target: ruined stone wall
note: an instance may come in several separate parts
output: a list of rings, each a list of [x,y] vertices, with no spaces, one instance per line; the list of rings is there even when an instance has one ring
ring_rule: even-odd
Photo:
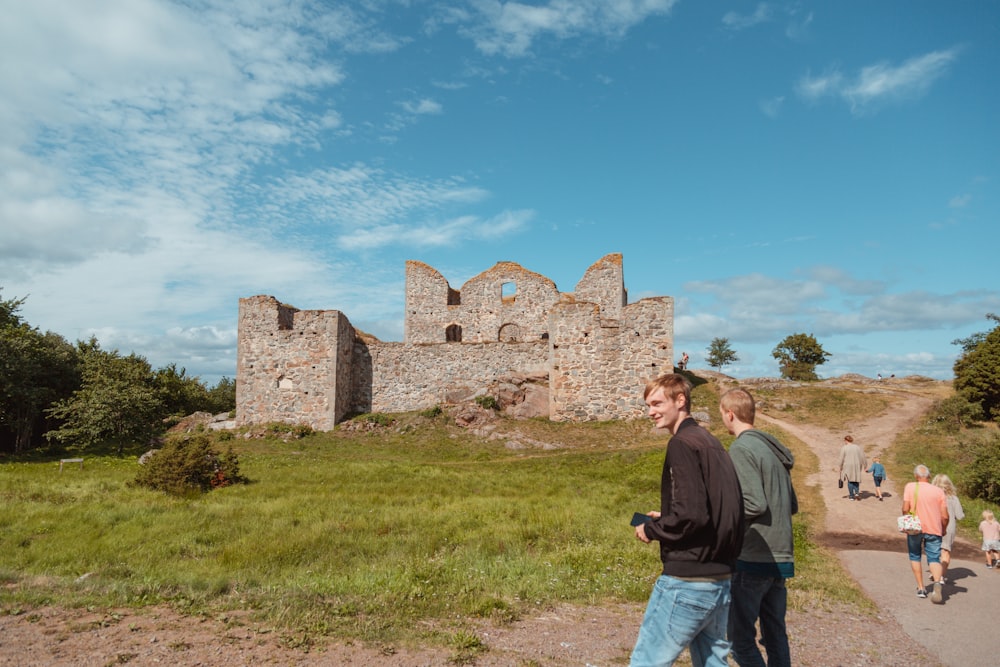
[[[278,421],[309,424],[317,430],[329,430],[348,413],[409,411],[471,398],[503,376],[520,373],[549,377],[550,418],[560,421],[604,420],[642,416],[644,410],[640,392],[646,381],[673,368],[673,299],[662,296],[627,305],[620,254],[609,254],[589,267],[573,293],[560,293],[552,281],[511,262],[502,262],[466,282],[461,291],[453,290],[439,272],[420,262],[408,261],[404,343],[383,342],[355,331],[345,315],[335,310],[301,311],[265,295],[240,300],[236,390],[238,425]],[[505,282],[515,285],[511,294],[502,292]]]
[[[423,344],[413,345],[380,342],[366,345],[372,368],[370,381],[358,382],[352,412],[395,412],[424,409],[442,404],[471,400],[477,391],[495,382],[499,377],[512,372],[547,372],[549,349],[547,342],[523,343],[456,343],[437,345]]]
[[[622,264],[622,255],[617,253],[607,255],[589,267],[577,285],[574,294],[575,301],[599,304],[602,317],[615,319],[619,317],[622,309],[627,303],[627,292],[624,286],[624,280]]]
[[[500,262],[490,269],[470,279],[457,291],[450,288],[440,273],[421,262],[408,261],[407,268],[405,343],[445,343],[447,327],[455,325],[461,327],[461,342],[531,342],[545,340],[549,309],[563,298],[554,282],[513,262]],[[503,296],[504,284],[511,286],[512,294]]]
[[[645,413],[641,393],[646,381],[673,369],[673,300],[667,296],[642,300],[621,309],[619,319],[602,318],[598,307],[591,303],[561,304],[553,309],[551,317],[550,419],[557,421],[605,420],[638,417]]]
[[[351,371],[355,333],[347,318],[337,310],[302,311],[280,303],[271,296],[256,296],[240,300],[236,390],[237,396],[237,425],[268,422],[307,423],[320,430],[329,430],[347,413],[351,400]]]

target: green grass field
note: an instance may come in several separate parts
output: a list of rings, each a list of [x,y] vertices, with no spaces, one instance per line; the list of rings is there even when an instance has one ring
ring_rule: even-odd
[[[295,441],[228,439],[218,449],[232,445],[251,484],[222,488],[200,496],[179,498],[131,486],[138,469],[137,457],[84,452],[85,466],[58,471],[58,456],[0,463],[0,613],[16,613],[40,604],[104,607],[166,604],[195,615],[250,609],[261,622],[300,636],[333,636],[374,641],[441,641],[430,626],[460,632],[466,618],[489,618],[502,623],[557,603],[643,602],[660,568],[657,548],[638,543],[628,522],[633,512],[657,509],[665,436],[653,433],[647,421],[576,424],[501,421],[497,430],[510,435],[488,440],[458,428],[445,417],[408,414],[372,433],[320,433]],[[817,461],[799,442],[784,436],[798,458],[795,477],[803,512],[796,518],[797,575],[791,584],[793,607],[813,607],[828,599],[870,606],[827,553],[809,539],[822,524],[822,502],[803,481]],[[698,386],[693,403],[716,419],[717,389],[710,383]],[[858,393],[854,414],[880,409]],[[851,398],[837,395],[837,415]],[[533,443],[518,449],[506,446],[509,440]]]

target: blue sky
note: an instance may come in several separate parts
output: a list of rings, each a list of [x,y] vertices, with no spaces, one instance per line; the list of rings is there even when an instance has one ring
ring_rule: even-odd
[[[726,337],[741,360],[725,370],[738,377],[778,375],[771,351],[789,333],[813,333],[832,357],[819,371],[824,378],[849,372],[950,378],[957,338],[992,328],[986,313],[1000,313],[1000,4],[990,1],[697,2],[693,0],[399,1],[212,0],[0,0],[0,286],[3,298],[27,297],[21,313],[31,324],[75,340],[96,335],[104,348],[144,354],[155,367],[174,362],[210,383],[234,374],[238,298],[265,293],[303,309],[334,308],[382,340],[402,340],[405,260],[418,259],[440,270],[454,288],[500,261],[515,261],[571,292],[588,266],[607,253],[622,252],[630,301],[666,294],[675,298],[675,347],[701,368],[711,339]]]

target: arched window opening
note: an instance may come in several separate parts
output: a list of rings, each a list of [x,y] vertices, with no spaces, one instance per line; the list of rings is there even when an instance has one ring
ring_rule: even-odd
[[[517,324],[507,323],[500,327],[498,335],[498,340],[501,342],[517,342],[521,340],[521,335],[520,328]]]

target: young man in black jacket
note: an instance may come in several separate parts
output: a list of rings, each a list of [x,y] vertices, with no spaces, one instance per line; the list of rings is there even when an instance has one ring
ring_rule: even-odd
[[[658,428],[669,430],[673,435],[668,443],[661,480],[661,509],[647,513],[652,519],[636,527],[636,538],[646,543],[659,541],[663,573],[657,580],[645,613],[630,663],[632,667],[671,666],[684,648],[689,647],[694,667],[726,667],[730,648],[726,635],[730,601],[730,580],[744,537],[744,511],[742,495],[733,463],[720,442],[691,418],[691,384],[683,375],[668,373],[647,384],[644,396],[649,415]]]

